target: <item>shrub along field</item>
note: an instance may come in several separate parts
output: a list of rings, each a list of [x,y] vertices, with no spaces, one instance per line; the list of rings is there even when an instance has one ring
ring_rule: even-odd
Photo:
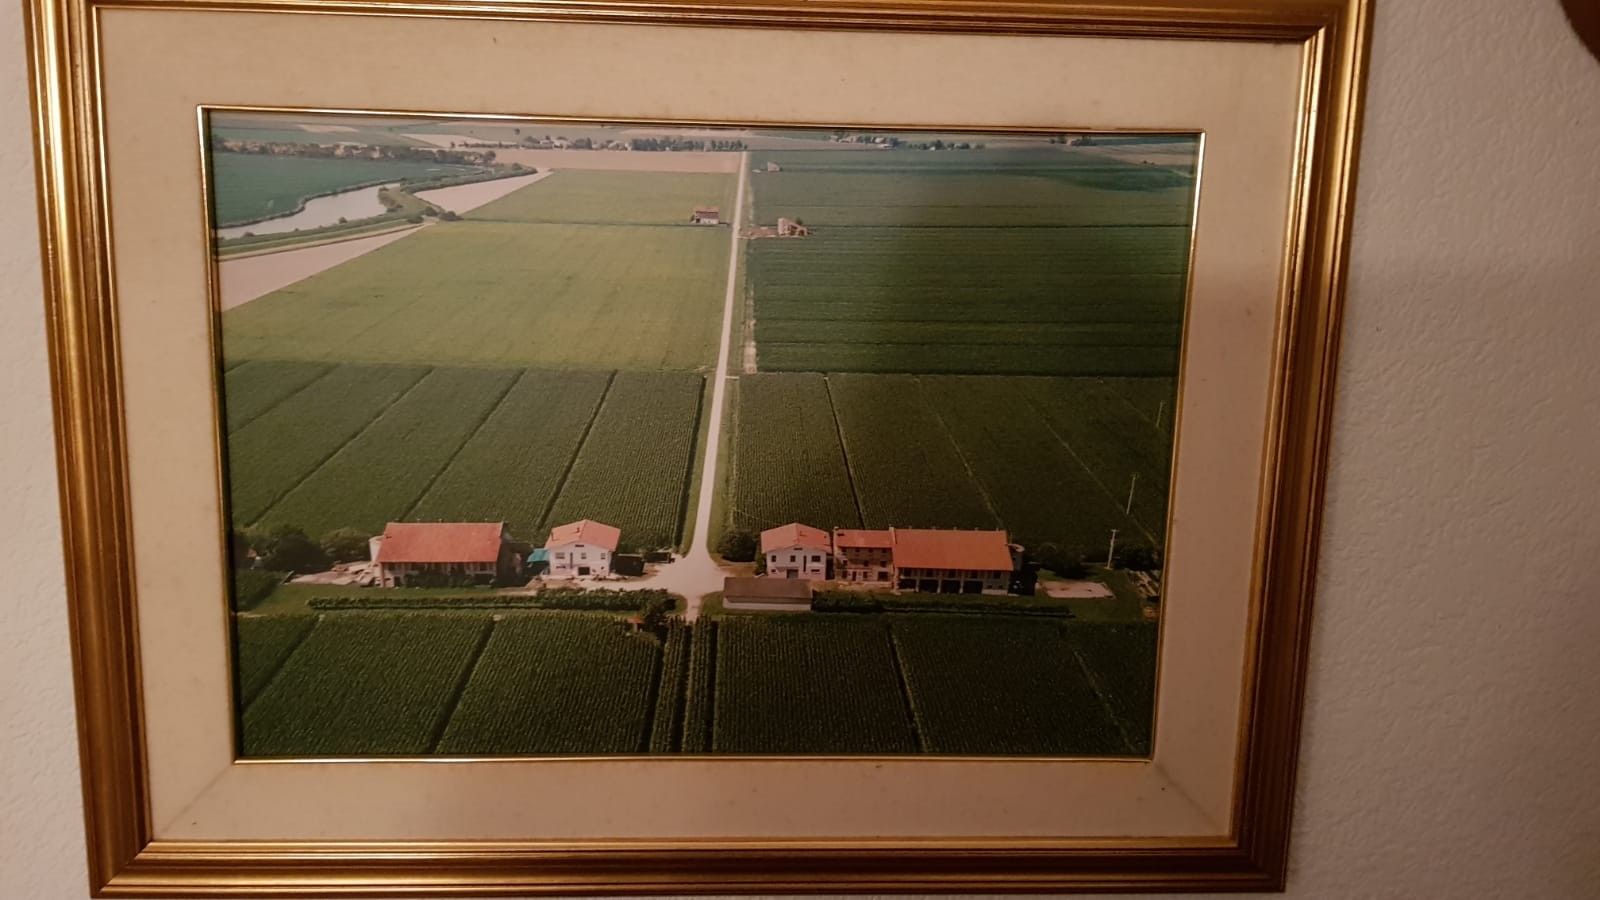
[[[1143,623],[1109,625],[1042,616],[915,612],[725,615],[635,632],[612,614],[508,608],[420,612],[330,611],[318,615],[240,616],[237,630],[243,751],[246,756],[377,754],[803,753],[1128,754],[1148,754],[1154,687],[1156,627]]]
[[[576,369],[694,370],[714,363],[727,263],[727,230],[692,226],[583,226],[462,221],[436,223],[380,248],[226,312],[222,325],[224,353],[229,361],[252,359],[532,367]],[[540,181],[506,198],[545,187]]]
[[[482,167],[417,161],[283,156],[249,153],[218,152],[212,155],[211,165],[216,226],[225,227],[293,213],[308,199],[358,187],[396,181],[407,178],[430,178],[468,175],[486,171]],[[287,142],[295,138],[288,133],[266,132],[266,137],[243,133],[227,135],[236,139]],[[298,142],[315,143],[328,141],[329,136],[300,132]]]
[[[703,378],[689,373],[592,373],[494,369],[298,364],[320,374],[307,378],[282,363],[273,365],[280,378],[305,385],[232,432],[228,444],[233,521],[239,526],[296,526],[315,538],[340,527],[377,534],[389,520],[506,521],[515,537],[539,542],[548,527],[572,519],[592,517],[623,526],[625,546],[673,545],[680,528]],[[238,374],[249,381],[260,364],[248,363],[226,372],[225,384]]]
[[[1152,546],[1160,546],[1165,526],[1171,454],[1171,433],[1154,423],[1156,410],[1172,406],[1173,379],[1044,378],[999,376],[820,375],[796,373],[745,375],[740,380],[733,458],[730,526],[755,531],[796,520],[820,527],[1002,527],[1027,546],[1049,541],[1085,555],[1104,552],[1112,528]],[[1134,488],[1132,515],[1124,513],[1130,486]]]

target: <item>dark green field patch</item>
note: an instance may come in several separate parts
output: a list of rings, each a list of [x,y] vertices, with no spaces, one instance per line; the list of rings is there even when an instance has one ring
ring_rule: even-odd
[[[327,615],[292,654],[274,679],[244,711],[241,726],[242,755],[254,757],[392,754],[422,754],[432,752],[461,685],[492,623],[488,616],[408,613],[365,613],[358,615]]]
[[[919,616],[895,619],[891,631],[925,752],[959,754],[1101,755],[1133,753],[1061,636],[1059,625],[1047,620],[937,616]]]
[[[652,682],[661,647],[652,636],[628,633],[625,624],[610,617],[549,614],[509,615],[498,622],[436,749],[443,754],[537,754],[636,753],[646,751],[653,703]]]
[[[1157,669],[1158,627],[1153,623],[1096,623],[1068,622],[1063,628],[1065,639],[1128,741],[1130,751],[1143,756],[1151,751]]]
[[[772,618],[745,616],[723,618],[718,627],[713,751],[726,753],[914,753],[916,745],[899,686],[899,679],[886,625],[874,618],[807,615]]]
[[[734,451],[731,461],[733,486],[730,519],[732,527],[756,532],[795,520],[827,529],[860,527],[860,521],[825,377],[811,374],[762,374],[741,376],[739,383]]]
[[[313,628],[317,620],[312,616],[240,616],[235,618],[235,663],[237,675],[237,698],[241,709],[251,703],[266,686],[292,652]]]
[[[607,373],[528,371],[521,377],[411,511],[409,517],[418,521],[504,521],[513,535],[535,538],[545,526],[544,516],[561,485],[610,380]]]
[[[224,410],[226,430],[231,433],[243,427],[282,401],[325,375],[332,369],[332,365],[317,363],[287,362],[267,360],[247,360],[227,370],[224,382]]]
[[[212,155],[213,201],[217,227],[224,227],[293,213],[309,198],[364,186],[405,179],[468,174],[483,171],[481,167],[419,161],[293,156],[220,152]],[[291,141],[293,132],[264,132],[259,135],[225,132],[227,136],[242,140]],[[330,142],[330,136],[299,132],[301,143]]]
[[[334,454],[429,372],[426,368],[410,366],[351,366],[340,366],[308,388],[290,396],[232,434],[227,439],[230,508],[235,524],[244,525],[257,521],[270,506]]]
[[[369,533],[380,533],[387,522],[400,520],[492,410],[518,374],[509,370],[435,369],[266,512],[260,522],[300,527],[311,535],[320,535],[337,528],[352,528]]]
[[[695,445],[704,381],[701,376],[688,374],[619,372],[615,377],[548,519],[550,525],[591,518],[622,529],[621,548],[654,548],[675,546],[681,529],[691,458]]]
[[[909,376],[833,375],[827,379],[865,527],[992,528],[998,524],[981,490],[941,422],[938,414],[925,403],[917,380]]]

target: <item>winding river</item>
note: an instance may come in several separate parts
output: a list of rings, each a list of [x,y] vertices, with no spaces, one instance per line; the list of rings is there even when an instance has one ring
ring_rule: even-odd
[[[299,212],[247,225],[230,226],[216,229],[216,237],[224,239],[242,236],[247,233],[258,235],[284,233],[336,224],[342,218],[353,221],[383,214],[387,210],[377,197],[381,189],[395,187],[397,183],[357,188],[308,200]]]

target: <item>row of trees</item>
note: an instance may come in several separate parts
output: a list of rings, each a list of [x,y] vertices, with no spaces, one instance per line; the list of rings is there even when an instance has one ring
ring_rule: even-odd
[[[371,535],[353,528],[338,528],[323,535],[320,540],[314,540],[301,529],[293,526],[280,525],[267,528],[248,528],[233,530],[231,552],[236,567],[245,568],[248,560],[253,556],[259,566],[269,570],[299,574],[322,571],[337,563],[367,559]]]
[[[246,154],[319,158],[360,158],[377,160],[408,161],[462,165],[492,165],[497,157],[493,150],[483,151],[392,145],[365,145],[342,143],[255,141],[231,139],[216,134],[211,142],[214,151]]]

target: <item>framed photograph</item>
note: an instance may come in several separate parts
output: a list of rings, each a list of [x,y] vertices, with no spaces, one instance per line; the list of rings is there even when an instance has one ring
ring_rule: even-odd
[[[46,263],[92,886],[99,896],[1282,889],[1284,874],[1369,9],[1363,0],[1095,4],[1076,2],[411,2],[407,0],[34,0],[29,4]]]

